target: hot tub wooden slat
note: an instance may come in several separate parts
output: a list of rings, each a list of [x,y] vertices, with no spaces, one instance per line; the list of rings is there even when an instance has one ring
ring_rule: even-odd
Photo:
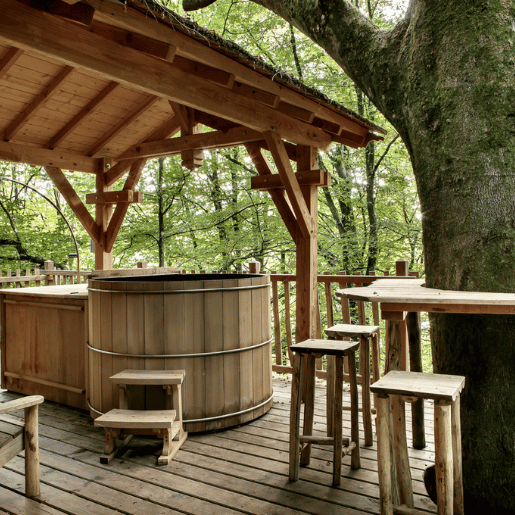
[[[240,361],[238,353],[231,353],[223,356],[223,370],[224,396],[225,400],[224,405],[224,414],[236,413],[240,411],[240,386],[241,382],[240,369]],[[223,349],[228,350],[237,349],[239,346],[239,295],[237,290],[229,291],[224,291],[223,298]],[[235,288],[239,286],[238,280],[223,280],[223,288]],[[239,419],[231,417],[232,421],[228,419],[226,423],[237,424]]]
[[[252,420],[268,410],[272,403],[265,403],[272,396],[271,379],[268,276],[198,276],[198,278],[173,276],[108,280],[104,279],[94,281],[90,299],[101,307],[94,306],[94,313],[112,320],[100,322],[101,330],[94,332],[92,347],[97,349],[89,352],[100,354],[100,369],[92,368],[89,374],[91,389],[101,396],[99,405],[92,402],[92,409],[105,412],[118,406],[117,391],[107,387],[105,378],[126,368],[149,369],[186,369],[186,377],[183,387],[183,408],[186,430],[194,432],[220,429]],[[164,409],[164,392],[147,389],[144,406],[139,405],[131,391],[131,409]],[[123,354],[136,354],[144,357],[128,357]],[[125,326],[120,319],[126,316]],[[114,286],[126,281],[125,286]]]

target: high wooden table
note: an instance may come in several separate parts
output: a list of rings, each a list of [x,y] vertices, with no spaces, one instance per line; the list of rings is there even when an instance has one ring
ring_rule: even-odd
[[[394,370],[401,370],[404,334],[403,321],[421,312],[438,313],[485,314],[502,314],[515,315],[515,293],[467,292],[426,288],[422,279],[377,279],[370,286],[338,290],[337,295],[343,298],[379,303],[382,319],[387,320],[386,337],[387,353],[384,373]],[[404,408],[392,401],[395,442],[405,440],[405,422],[403,418]],[[412,412],[414,441],[423,441],[423,406],[419,404],[419,409]],[[420,351],[420,331],[416,329],[410,332],[410,350]],[[396,450],[396,459],[408,463],[407,447]],[[398,478],[399,490],[402,498],[402,483],[410,482],[411,478]],[[402,465],[403,470],[409,470],[409,466]]]

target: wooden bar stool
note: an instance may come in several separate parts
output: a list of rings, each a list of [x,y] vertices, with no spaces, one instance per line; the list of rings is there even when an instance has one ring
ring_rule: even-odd
[[[130,440],[134,434],[153,435],[163,439],[163,449],[162,454],[158,459],[158,465],[167,465],[173,458],[188,436],[183,427],[181,389],[185,374],[185,370],[133,370],[127,369],[109,378],[112,382],[119,385],[119,403],[120,409],[114,409],[94,420],[95,426],[104,427],[106,438],[104,453],[100,459],[101,463],[108,464],[116,455]],[[167,408],[171,404],[174,409],[154,410],[136,410],[128,409],[127,394],[128,385],[153,386],[162,386],[167,392],[167,399],[171,398],[171,402],[167,402]]]
[[[362,411],[364,432],[364,442],[367,447],[373,445],[373,438],[372,415],[374,411],[371,405],[370,392],[370,350],[372,350],[372,375],[373,381],[377,381],[380,376],[379,341],[378,337],[380,326],[350,325],[352,324],[338,324],[324,330],[330,340],[342,340],[345,338],[359,338],[359,364],[360,374],[357,381],[362,383],[362,406],[360,411]],[[349,381],[349,376],[347,372],[344,376],[344,380]],[[350,409],[347,405],[342,409]],[[329,408],[330,402],[327,403]],[[327,390],[332,391],[332,388]]]
[[[437,515],[464,515],[462,474],[460,408],[460,393],[464,386],[465,378],[458,376],[400,371],[391,371],[371,386],[371,391],[377,394],[377,443],[381,515],[392,515],[397,507],[393,506],[390,443],[390,396],[399,396],[408,403],[421,398],[434,400],[435,463],[437,488]],[[406,508],[413,509],[413,497],[410,470],[400,470],[400,463],[396,462],[397,480],[399,484],[399,497]],[[407,453],[407,443],[404,439],[394,441],[396,446],[403,446]],[[409,484],[410,492],[400,492],[401,488],[405,488]],[[408,477],[409,483],[405,481]]]
[[[341,476],[342,454],[351,453],[351,468],[360,468],[358,405],[358,398],[355,365],[355,352],[359,346],[359,342],[337,342],[326,340],[310,339],[290,347],[294,357],[291,397],[289,462],[289,478],[293,481],[298,480],[300,463],[305,466],[309,464],[311,447],[313,443],[333,446],[333,484],[338,486],[341,482]],[[315,379],[315,360],[325,355],[334,358],[335,364],[333,369],[335,376],[330,383],[334,386],[331,395],[334,402],[328,416],[331,421],[332,433],[325,437],[317,437],[312,435],[314,411]],[[350,367],[351,419],[351,438],[343,440],[342,435],[342,406],[343,362],[344,356],[348,356]],[[300,415],[303,391],[305,398],[303,436],[300,435]],[[328,370],[328,377],[333,372]]]

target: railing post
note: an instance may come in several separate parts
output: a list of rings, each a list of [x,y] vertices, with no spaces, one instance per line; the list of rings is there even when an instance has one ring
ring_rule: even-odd
[[[137,268],[143,268],[141,269],[147,268],[147,262],[145,261],[138,261],[137,264]]]
[[[44,270],[46,271],[50,271],[54,270],[54,262],[50,260],[48,260],[44,262]],[[54,285],[55,283],[54,275],[47,275],[45,282],[46,286]]]

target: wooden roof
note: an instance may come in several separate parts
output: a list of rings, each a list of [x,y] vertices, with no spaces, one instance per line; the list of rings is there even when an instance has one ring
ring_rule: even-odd
[[[168,155],[195,148],[214,148],[256,141],[266,149],[263,132],[272,130],[288,142],[327,149],[334,140],[353,147],[365,146],[382,129],[288,77],[282,76],[232,44],[168,11],[149,13],[147,5],[154,3],[128,1],[126,5],[113,1],[98,0],[68,1],[3,0],[0,24],[0,159],[92,173],[99,171],[99,158],[106,158],[110,167],[107,183],[111,184],[125,173],[136,158]],[[196,122],[217,130],[212,133],[163,141],[181,130],[187,134]],[[295,148],[291,144],[287,151],[294,156]]]

